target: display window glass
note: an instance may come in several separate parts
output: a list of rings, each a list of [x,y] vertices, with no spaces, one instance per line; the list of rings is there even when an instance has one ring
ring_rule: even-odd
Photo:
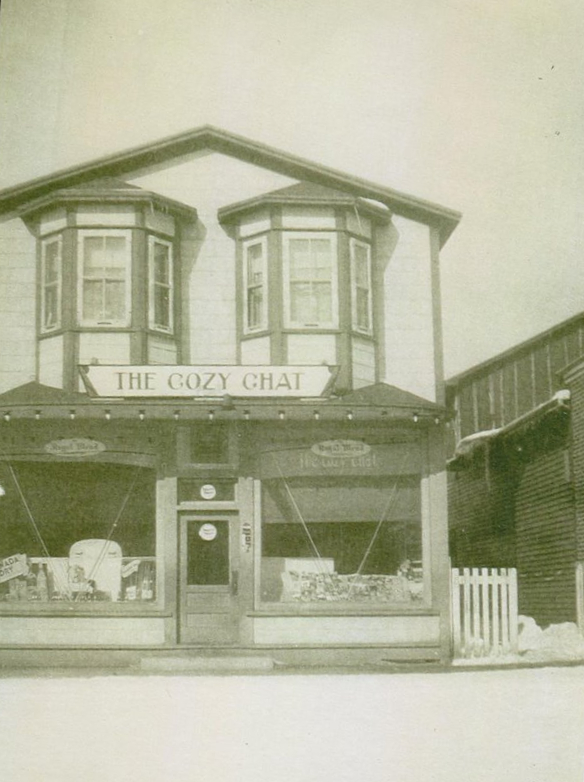
[[[386,606],[392,604],[415,606],[421,603],[423,596],[421,504],[419,475],[401,475],[383,478],[365,476],[279,479],[262,482],[262,535],[261,600],[266,603],[346,605],[363,604]]]
[[[0,498],[0,603],[82,603],[85,607],[94,603],[153,602],[156,598],[156,583],[155,474],[152,469],[124,465],[27,462],[0,463],[0,482],[3,494]]]

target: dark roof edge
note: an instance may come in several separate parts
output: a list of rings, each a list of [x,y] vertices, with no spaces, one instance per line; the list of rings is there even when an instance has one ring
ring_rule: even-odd
[[[18,211],[21,216],[31,216],[48,207],[72,202],[77,204],[84,203],[93,203],[97,201],[104,203],[138,203],[143,202],[156,205],[164,210],[168,209],[185,217],[196,219],[197,215],[197,209],[150,191],[136,189],[124,191],[111,191],[97,189],[90,192],[82,189],[74,190],[60,191],[40,197]]]
[[[128,150],[99,158],[84,164],[74,166],[0,191],[0,214],[12,211],[27,201],[40,197],[52,189],[73,186],[96,176],[116,176],[140,168],[150,167],[176,157],[194,152],[205,147],[297,179],[318,182],[330,187],[339,187],[355,195],[380,201],[404,217],[425,218],[421,221],[439,226],[442,245],[446,241],[460,220],[462,215],[454,210],[371,182],[307,160],[264,144],[205,124],[194,130],[174,135],[153,143],[138,146]]]
[[[325,204],[354,207],[377,219],[388,222],[391,218],[391,212],[386,211],[381,207],[377,207],[358,197],[347,197],[343,199],[328,200],[324,197],[313,197],[289,196],[274,194],[266,194],[232,204],[218,210],[219,221],[227,222],[242,213],[264,206],[283,204],[290,205],[298,204],[316,206],[321,206]]]
[[[555,333],[560,332],[581,321],[584,323],[584,312],[581,312],[519,343],[486,360],[475,365],[449,378],[445,381],[447,385],[453,387],[465,380],[509,358],[515,353],[519,354],[524,350],[531,348],[539,342],[552,337]]]

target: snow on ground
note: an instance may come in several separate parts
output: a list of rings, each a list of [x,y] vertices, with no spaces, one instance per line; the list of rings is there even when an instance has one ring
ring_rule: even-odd
[[[166,782],[356,782],[490,782],[507,779],[516,782],[581,782],[584,778],[584,666],[535,669],[365,675],[307,675],[231,677],[134,677],[100,676],[88,679],[0,679],[0,777],[11,782]]]

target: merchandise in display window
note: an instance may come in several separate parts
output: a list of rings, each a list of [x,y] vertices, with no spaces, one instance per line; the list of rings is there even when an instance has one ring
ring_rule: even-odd
[[[355,477],[349,480],[336,478],[265,480],[262,487],[262,570],[261,593],[263,602],[299,603],[420,604],[423,591],[420,492],[420,476],[395,476],[389,479]]]
[[[152,469],[117,465],[28,462],[0,463],[0,480],[4,493],[0,500],[0,603],[28,602],[43,603],[59,601],[73,603],[154,601],[156,593],[155,478]]]

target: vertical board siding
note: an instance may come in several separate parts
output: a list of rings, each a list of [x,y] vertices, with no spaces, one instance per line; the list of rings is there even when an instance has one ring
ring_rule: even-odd
[[[570,363],[578,359],[584,351],[583,342],[583,325],[575,322],[558,334],[546,335],[530,347],[520,347],[489,367],[479,370],[474,376],[461,380],[457,386],[455,406],[458,410],[461,439],[476,432],[504,426],[548,400],[559,387],[558,373]]]
[[[544,626],[563,621],[576,621],[575,588],[575,567],[576,545],[573,488],[566,474],[564,449],[557,449],[549,453],[543,454],[526,464],[518,483],[516,498],[517,563],[519,583],[520,613],[534,617],[537,623]]]
[[[450,553],[454,567],[511,567],[515,566],[515,546],[513,504],[514,485],[505,475],[493,473],[489,484],[486,478],[486,471],[479,468],[449,475],[448,501],[450,524]]]

